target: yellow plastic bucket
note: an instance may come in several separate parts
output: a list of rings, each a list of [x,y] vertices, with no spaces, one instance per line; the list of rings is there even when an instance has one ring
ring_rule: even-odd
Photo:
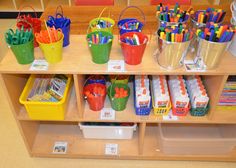
[[[109,16],[107,17],[101,17],[104,12],[107,8],[104,8],[100,14],[98,18],[96,18],[92,19],[89,23],[89,26],[91,30],[91,32],[98,31],[104,31],[108,32],[113,33],[113,29],[115,24],[115,21],[114,20],[110,18],[110,10],[109,12]],[[99,28],[93,25],[97,25],[98,21],[103,21],[108,22],[112,25],[109,27],[103,28]]]
[[[52,43],[49,44],[41,43],[38,41],[37,41],[39,44],[39,46],[43,53],[45,58],[48,62],[52,64],[60,62],[62,59],[62,52],[64,36],[63,33],[59,32],[61,35],[61,39],[59,41]]]

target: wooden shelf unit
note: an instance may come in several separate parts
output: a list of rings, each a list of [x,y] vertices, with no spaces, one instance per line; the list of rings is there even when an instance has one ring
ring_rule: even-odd
[[[138,128],[134,134],[133,140],[92,140],[83,138],[82,133],[77,124],[81,122],[103,122],[99,119],[100,113],[89,110],[88,105],[84,100],[82,94],[82,90],[85,80],[85,75],[90,74],[115,74],[107,71],[107,64],[101,65],[94,64],[91,60],[89,51],[87,47],[85,35],[71,35],[71,45],[63,49],[63,60],[59,63],[54,65],[50,65],[48,71],[29,71],[30,65],[21,65],[17,63],[15,58],[10,50],[0,63],[0,81],[3,86],[5,93],[26,145],[30,155],[38,157],[58,157],[81,158],[132,159],[191,160],[236,161],[236,149],[229,154],[225,155],[189,155],[185,156],[175,155],[167,155],[159,151],[157,135],[156,132],[158,127],[157,123],[202,124],[236,124],[236,115],[234,111],[220,111],[216,109],[220,95],[228,76],[236,74],[236,59],[228,53],[226,53],[218,69],[195,73],[187,72],[182,68],[172,71],[168,71],[161,68],[158,64],[153,54],[156,48],[156,44],[155,37],[153,37],[146,49],[142,63],[136,66],[132,66],[126,65],[126,71],[118,74],[128,74],[133,75],[137,74],[160,75],[188,75],[197,74],[202,75],[211,101],[211,108],[208,115],[201,117],[195,117],[188,115],[185,117],[179,117],[177,121],[165,121],[162,117],[154,115],[152,111],[149,116],[136,116],[133,105],[133,92],[131,84],[131,95],[128,102],[127,107],[124,111],[116,112],[116,117],[115,121],[106,121],[109,122],[133,122],[138,124]],[[73,86],[69,95],[70,97],[64,121],[43,121],[31,120],[28,116],[24,106],[19,103],[19,98],[30,74],[69,74],[73,75]],[[64,155],[57,155],[52,153],[52,149],[55,141],[68,141],[68,152]],[[117,37],[115,35],[110,58],[112,60],[119,60],[123,59]],[[119,155],[115,156],[110,156],[104,155],[104,147],[106,143],[117,143],[119,146]],[[42,52],[37,48],[35,51],[35,58],[42,58]],[[110,107],[110,103],[107,99],[104,107]]]

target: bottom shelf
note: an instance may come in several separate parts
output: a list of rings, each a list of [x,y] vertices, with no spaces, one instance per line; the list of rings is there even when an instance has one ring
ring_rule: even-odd
[[[168,160],[198,160],[217,161],[236,161],[236,149],[234,149],[231,153],[222,155],[203,155],[205,154],[199,155],[175,155],[165,154],[160,151],[160,148],[158,140],[158,128],[157,124],[148,124],[146,128],[146,132],[143,149],[143,153],[142,157],[145,159],[149,159]]]
[[[83,138],[82,132],[79,128],[78,123],[69,123],[65,122],[61,123],[55,122],[38,122],[33,133],[26,135],[26,141],[32,138],[31,134],[36,134],[31,147],[30,152],[32,156],[41,157],[55,157],[78,158],[89,158],[122,159],[136,159],[159,160],[192,160],[225,161],[236,161],[236,148],[231,152],[227,154],[213,155],[208,155],[204,154],[198,155],[181,155],[163,154],[160,150],[158,139],[158,128],[157,124],[147,124],[145,131],[143,147],[143,152],[139,150],[139,145],[142,144],[142,140],[138,138],[142,138],[141,129],[137,129],[134,133],[133,138],[129,140],[105,140],[87,139]],[[67,154],[53,154],[53,148],[55,143],[61,141],[68,142],[67,150]],[[105,148],[106,144],[118,144],[118,155],[105,155]],[[29,128],[30,124],[35,124],[35,122],[27,121],[22,122],[24,128],[31,129]]]
[[[83,158],[84,157],[91,158],[118,157],[125,158],[130,157],[134,157],[138,155],[138,129],[134,134],[133,139],[129,140],[101,140],[87,139],[83,138],[82,132],[79,128],[78,123],[70,124],[72,123],[62,124],[41,123],[39,127],[38,131],[32,150],[32,156],[49,157],[79,157]],[[68,146],[67,153],[62,155],[54,154],[52,153],[55,141],[64,141],[68,142]],[[118,144],[119,151],[117,156],[105,155],[105,145],[109,143],[114,144]]]

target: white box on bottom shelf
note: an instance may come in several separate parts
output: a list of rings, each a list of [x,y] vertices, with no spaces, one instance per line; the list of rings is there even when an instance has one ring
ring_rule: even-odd
[[[163,153],[168,154],[172,154],[195,155],[208,155],[225,154],[231,152],[236,145],[236,125],[196,125],[164,124],[159,124],[159,139],[160,149]]]
[[[130,126],[114,126],[92,125],[83,125],[83,123],[80,123],[79,126],[83,133],[84,138],[95,139],[132,139],[133,135],[133,132],[136,130],[137,124],[134,124]]]

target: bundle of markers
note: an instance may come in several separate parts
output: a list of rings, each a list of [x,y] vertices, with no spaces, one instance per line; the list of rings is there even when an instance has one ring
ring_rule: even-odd
[[[179,26],[160,27],[158,31],[158,33],[157,31],[159,37],[163,40],[165,40],[169,42],[185,42],[191,40],[193,36],[193,32],[187,29],[181,24],[177,25]]]
[[[134,34],[133,33],[133,37],[126,37],[121,39],[122,42],[127,44],[130,45],[140,45],[140,41],[138,35]],[[145,44],[147,39],[146,38],[143,42],[143,44]]]
[[[206,23],[211,22],[218,23],[222,22],[226,14],[226,12],[225,11],[220,9],[208,8],[207,10],[203,11],[196,11],[194,14],[193,18],[196,22],[201,23]]]
[[[113,24],[107,21],[100,19],[101,20],[97,20],[94,25],[93,23],[92,26],[98,28],[99,29],[104,28],[108,28],[113,26]]]
[[[223,25],[215,24],[212,22],[206,24],[206,28],[204,30],[198,29],[196,33],[196,35],[202,39],[204,39],[208,41],[217,42],[227,42],[231,41],[235,32],[235,29],[234,29],[228,25]]]
[[[137,20],[132,20],[130,21],[125,23],[119,27],[120,29],[129,30],[137,30],[139,27],[140,22]]]
[[[112,36],[102,35],[102,34],[101,32],[97,32],[93,34],[92,34],[90,38],[87,39],[90,44],[106,44],[112,41]]]
[[[189,18],[189,13],[188,11],[184,11],[180,9],[180,7],[178,3],[177,2],[174,8],[175,9],[169,9],[169,7],[168,6],[164,7],[161,3],[158,7],[157,5],[157,11],[158,9],[157,13],[159,14],[159,18],[161,21],[172,22],[184,22],[188,20]]]

